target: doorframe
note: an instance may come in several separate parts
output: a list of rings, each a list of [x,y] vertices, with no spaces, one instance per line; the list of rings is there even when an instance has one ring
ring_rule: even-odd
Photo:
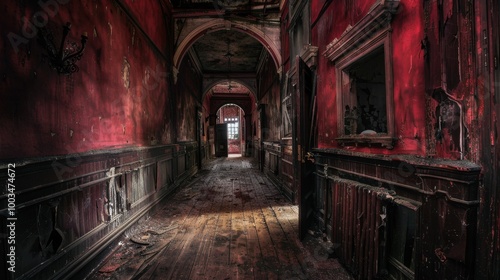
[[[196,109],[196,119],[197,129],[196,138],[198,143],[197,156],[197,165],[199,170],[203,169],[202,168],[202,143],[203,131],[202,118],[203,114],[202,112],[202,108],[198,107]]]

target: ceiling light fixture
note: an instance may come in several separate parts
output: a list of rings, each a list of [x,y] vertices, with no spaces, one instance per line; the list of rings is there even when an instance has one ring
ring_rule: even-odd
[[[227,58],[228,64],[227,76],[228,84],[228,91],[231,92],[232,88],[230,75],[231,69],[231,58],[233,55],[230,51],[230,43],[231,41],[229,37],[228,37],[226,41],[227,45],[227,51],[225,55],[223,55]]]

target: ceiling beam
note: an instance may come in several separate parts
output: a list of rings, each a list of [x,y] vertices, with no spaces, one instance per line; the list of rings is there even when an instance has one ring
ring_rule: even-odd
[[[265,61],[266,62],[269,55],[267,51],[263,48],[260,54],[256,70],[256,73],[260,73],[261,70],[264,65]]]

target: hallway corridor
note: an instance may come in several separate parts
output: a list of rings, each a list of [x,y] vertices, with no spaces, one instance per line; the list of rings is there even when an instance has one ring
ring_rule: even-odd
[[[335,258],[329,258],[326,249],[328,243],[322,242],[318,233],[315,237],[309,236],[302,244],[298,239],[297,233],[298,221],[298,207],[290,204],[258,169],[253,159],[238,157],[212,159],[205,167],[190,183],[162,202],[160,209],[151,216],[143,219],[123,236],[116,250],[97,270],[89,279],[281,279],[351,279]]]

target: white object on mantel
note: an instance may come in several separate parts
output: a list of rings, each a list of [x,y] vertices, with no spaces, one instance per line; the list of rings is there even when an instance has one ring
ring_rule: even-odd
[[[360,133],[362,135],[376,135],[377,133],[376,131],[372,130],[365,130]]]

